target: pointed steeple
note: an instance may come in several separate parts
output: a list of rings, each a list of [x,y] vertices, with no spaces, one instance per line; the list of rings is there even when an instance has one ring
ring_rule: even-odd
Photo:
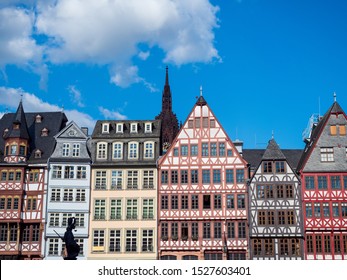
[[[165,83],[162,96],[162,111],[166,110],[171,111],[172,109],[172,98],[171,91],[169,83],[168,66],[166,66],[166,72]]]
[[[12,126],[10,128],[6,138],[17,138],[29,140],[29,136],[27,124],[23,107],[22,100],[21,100],[18,107],[13,119]]]
[[[201,106],[203,106],[207,104],[207,103],[203,96],[203,90],[201,85],[200,88],[200,95],[196,103],[196,105]]]
[[[175,137],[178,132],[179,128],[178,120],[176,116],[172,110],[172,96],[169,81],[168,66],[166,66],[165,83],[162,95],[162,109],[159,115],[155,119],[161,119],[161,139],[163,146],[168,147],[171,143]]]
[[[286,158],[276,142],[275,139],[272,138],[268,143],[268,145],[266,149],[262,158],[262,160],[282,160],[286,159]]]

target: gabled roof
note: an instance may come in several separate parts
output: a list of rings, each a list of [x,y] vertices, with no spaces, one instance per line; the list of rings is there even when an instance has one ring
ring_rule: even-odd
[[[247,165],[247,161],[242,157],[237,149],[231,139],[226,132],[216,116],[204,98],[201,93],[199,98],[197,100],[191,111],[188,115],[185,121],[178,132],[175,138],[172,142],[173,144],[169,147],[168,151],[158,160],[159,165],[165,162],[166,158],[170,153],[175,146],[175,144],[183,131],[187,126],[188,121],[191,117],[197,106],[201,106],[201,107],[205,106],[207,107],[207,111],[213,116],[215,120],[219,125],[221,130],[224,134],[226,136],[226,140],[231,143],[231,144],[234,148],[234,151],[240,159],[245,165]]]
[[[251,169],[256,169],[259,165],[263,159],[266,150],[264,149],[243,149],[243,156],[246,161],[250,164]],[[295,170],[297,166],[303,151],[302,149],[281,149],[281,150],[285,157],[288,163],[291,167],[294,171]]]
[[[306,145],[301,158],[298,164],[297,170],[299,173],[303,169],[315,146],[331,115],[337,114],[342,114],[347,118],[345,113],[342,109],[340,105],[335,101],[325,114],[321,120],[319,122],[313,129],[311,135],[310,140]]]
[[[55,143],[54,135],[55,135],[66,125],[67,119],[66,115],[62,112],[45,112],[23,113],[22,111],[21,115],[25,116],[25,121],[27,125],[27,130],[29,138],[29,154],[28,163],[46,163],[48,159],[53,151]],[[16,111],[16,113],[8,113],[4,115],[0,120],[0,163],[5,162],[3,157],[4,153],[5,140],[3,136],[5,130],[10,128],[13,124],[13,121],[16,115],[18,115]],[[38,149],[42,152],[42,158],[35,158],[34,152]],[[41,136],[42,130],[47,128],[48,132],[48,136]],[[39,123],[36,122],[36,116],[39,115],[42,117],[42,121]]]
[[[285,160],[286,158],[285,156],[274,139],[271,139],[269,142],[267,147],[262,158],[262,160]]]

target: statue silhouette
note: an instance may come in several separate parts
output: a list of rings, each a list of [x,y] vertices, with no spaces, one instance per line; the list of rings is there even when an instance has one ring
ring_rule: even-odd
[[[64,256],[64,260],[76,260],[80,250],[80,246],[79,246],[74,238],[73,232],[72,231],[75,227],[76,220],[75,217],[70,217],[72,218],[68,218],[68,226],[64,235],[63,240],[65,242],[66,256]]]

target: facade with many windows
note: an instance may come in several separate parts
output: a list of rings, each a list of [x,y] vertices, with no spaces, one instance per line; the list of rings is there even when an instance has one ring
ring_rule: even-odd
[[[300,174],[302,183],[303,215],[304,219],[305,241],[305,259],[347,259],[347,138],[346,133],[347,121],[347,117],[340,105],[335,101],[326,113],[320,120],[317,125],[313,127],[310,138],[306,140],[306,146],[298,167]]]
[[[44,258],[44,231],[46,204],[45,206],[47,187],[47,161],[54,146],[54,135],[60,131],[65,125],[67,121],[65,114],[61,112],[37,113],[25,113],[21,100],[16,113],[7,113],[1,118],[0,125],[1,136],[0,139],[0,181],[0,259],[40,259]]]
[[[89,240],[88,259],[156,259],[157,255],[156,241],[157,215],[157,173],[156,162],[160,153],[160,120],[154,121],[98,121],[92,135],[92,155],[93,159],[91,185],[91,210]]]
[[[276,259],[303,259],[303,226],[301,210],[301,191],[299,178],[274,139],[271,139],[261,158],[256,164],[255,171],[250,180],[249,185],[249,207],[250,253],[250,258],[258,260],[261,259],[267,260]],[[254,164],[254,153],[250,158],[250,162]],[[249,154],[245,151],[245,156],[247,160]]]
[[[76,226],[74,234],[75,239],[80,246],[80,250],[79,259],[86,259],[86,255],[88,243],[89,215],[90,187],[90,168],[91,160],[88,145],[89,138],[87,129],[78,127],[72,120],[62,131],[55,135],[56,143],[55,148],[49,160],[49,166],[46,219],[47,219],[45,234],[45,259],[61,259],[64,251],[65,245],[59,235],[63,237],[68,225],[68,218],[72,217],[76,217]]]
[[[159,161],[159,204],[158,253],[159,259],[246,259],[248,254],[248,245],[247,194],[246,184],[247,176],[247,164],[237,150],[212,112],[204,98],[200,96],[183,126],[167,152]]]

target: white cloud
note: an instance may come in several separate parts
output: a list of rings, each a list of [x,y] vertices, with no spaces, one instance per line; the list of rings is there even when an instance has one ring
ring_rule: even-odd
[[[138,55],[139,58],[143,60],[147,60],[150,55],[150,52],[148,51],[146,52],[140,51]]]
[[[22,89],[10,88],[4,87],[0,87],[0,105],[8,107],[14,110],[17,108],[20,100],[22,97],[23,105],[25,112],[44,112],[63,111],[62,108],[56,105],[45,102],[33,94],[26,92]],[[89,115],[79,111],[75,110],[64,110],[64,112],[69,120],[75,121],[79,126],[84,127],[88,127],[91,131],[94,127],[96,121]]]
[[[73,85],[69,85],[68,87],[68,91],[69,91],[72,102],[76,104],[80,107],[84,107],[84,105],[82,101],[81,92]]]
[[[43,62],[44,47],[37,44],[35,40],[32,37],[35,18],[33,11],[12,7],[5,8],[0,9],[0,69],[1,67],[3,72],[6,65],[16,65],[28,71],[32,71],[40,76],[40,86],[43,90],[46,86],[46,81],[48,73],[46,65]]]
[[[214,29],[218,27],[218,20],[216,16],[219,8],[213,5],[207,0],[113,0],[38,0],[34,8],[6,8],[0,9],[1,22],[6,28],[0,30],[0,46],[5,45],[0,50],[0,64],[24,64],[31,61],[36,65],[42,65],[41,60],[57,64],[68,63],[90,63],[110,66],[111,81],[120,87],[144,81],[144,78],[138,75],[137,66],[133,64],[133,58],[138,57],[144,61],[148,58],[151,48],[157,46],[164,51],[164,61],[178,65],[189,63],[201,62],[208,63],[215,60],[221,60],[214,45]],[[34,32],[45,36],[49,39],[40,45],[31,37]],[[149,49],[146,53],[138,49],[139,44],[145,44]],[[24,3],[33,4],[33,0],[20,1],[14,0],[14,4]],[[45,73],[44,68],[35,71],[39,74]]]
[[[127,119],[127,116],[124,115],[117,111],[112,111],[101,106],[99,107],[99,111],[104,117],[104,118],[108,119],[125,120]]]

